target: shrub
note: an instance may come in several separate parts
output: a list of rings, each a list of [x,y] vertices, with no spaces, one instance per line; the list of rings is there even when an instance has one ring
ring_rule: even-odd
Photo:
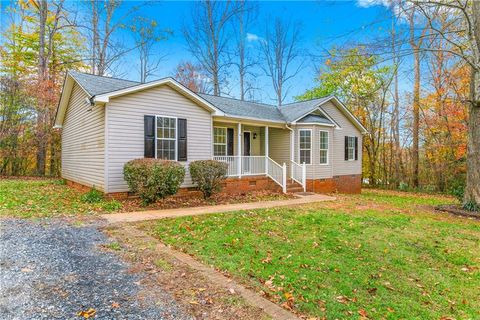
[[[121,203],[115,200],[110,200],[112,201],[106,202],[101,206],[103,210],[110,212],[117,211],[121,209],[123,207]]]
[[[409,191],[410,189],[409,185],[408,184],[404,182],[400,182],[399,186],[399,190],[404,191]]]
[[[82,202],[87,203],[97,203],[102,201],[103,199],[103,193],[93,188],[89,191],[83,194],[82,195],[80,199]]]
[[[200,160],[198,161],[194,161],[190,163],[189,168],[190,173],[192,180],[197,186],[198,189],[202,192],[205,199],[209,198],[213,194],[221,190],[221,184],[226,178],[227,170],[228,166],[226,163],[213,160]]]
[[[480,211],[480,205],[473,201],[467,201],[469,202],[465,202],[462,207],[463,207],[464,210],[469,211],[475,212]]]
[[[459,202],[463,202],[464,192],[464,185],[460,184],[454,186],[449,189],[449,193],[458,199]]]
[[[146,159],[138,159],[127,162],[124,167],[124,177],[131,191],[139,195],[142,200],[145,204],[151,203],[157,200],[176,193],[184,179],[185,173],[185,169],[179,162],[145,158]]]

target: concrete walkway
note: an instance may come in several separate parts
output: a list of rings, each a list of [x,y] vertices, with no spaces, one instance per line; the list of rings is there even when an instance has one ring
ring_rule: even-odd
[[[263,209],[268,208],[299,205],[325,201],[332,201],[337,199],[334,197],[318,194],[313,194],[311,195],[297,195],[299,198],[292,199],[254,202],[207,206],[173,209],[155,210],[110,214],[105,214],[100,216],[105,219],[110,223],[131,222],[153,220],[167,218],[189,216],[245,210]]]

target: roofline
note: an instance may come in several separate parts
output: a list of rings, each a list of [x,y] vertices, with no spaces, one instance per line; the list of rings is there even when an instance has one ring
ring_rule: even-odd
[[[317,105],[309,111],[304,114],[300,117],[299,117],[290,123],[295,124],[296,124],[298,120],[299,120],[306,116],[316,109],[319,108],[326,103],[332,100],[334,100],[337,104],[341,106],[342,108],[347,114],[350,119],[360,130],[362,134],[367,134],[368,132],[366,128],[362,125],[358,118],[353,115],[343,102],[342,102],[335,96],[333,95],[328,98],[322,101],[320,101],[318,105]],[[325,110],[321,109],[323,112],[327,113]],[[325,115],[331,120],[329,116]],[[338,125],[335,120],[334,123]]]
[[[180,91],[194,100],[210,111],[215,113],[215,115],[224,115],[224,112],[194,92],[184,86],[172,78],[170,77],[160,79],[158,80],[149,82],[136,85],[130,87],[101,94],[97,95],[93,97],[95,102],[106,103],[110,102],[110,98],[114,98],[120,96],[162,85],[168,85]]]
[[[262,122],[266,122],[279,124],[286,125],[287,123],[286,121],[274,120],[267,119],[263,118],[259,118],[244,116],[233,115],[224,113],[222,116],[216,115],[217,116],[230,119],[239,120],[248,120]]]
[[[368,131],[359,120],[347,107],[344,103],[335,96],[332,96],[332,97],[325,101],[326,102],[327,102],[333,99],[343,108],[350,117],[353,122],[356,123],[361,130],[362,132],[360,133],[364,134],[368,134]]]
[[[93,96],[77,81],[73,75],[71,75],[69,71],[67,71],[63,83],[61,92],[61,96],[57,105],[53,129],[59,129],[63,127],[63,123],[64,117],[69,100],[75,83],[85,92],[89,99]],[[61,123],[58,123],[60,119]],[[61,119],[58,117],[61,116]]]

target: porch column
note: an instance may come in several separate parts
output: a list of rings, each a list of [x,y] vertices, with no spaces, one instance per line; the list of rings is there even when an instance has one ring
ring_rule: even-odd
[[[237,174],[239,178],[241,178],[242,172],[242,157],[241,159],[242,153],[242,147],[243,141],[242,126],[240,122],[237,125],[238,138],[237,145]]]
[[[294,161],[294,144],[295,140],[294,135],[294,129],[292,128],[290,132],[290,151],[291,169],[291,177],[293,177],[293,166],[292,162]]]
[[[268,166],[269,148],[269,128],[267,125],[265,128],[265,173],[268,174]]]

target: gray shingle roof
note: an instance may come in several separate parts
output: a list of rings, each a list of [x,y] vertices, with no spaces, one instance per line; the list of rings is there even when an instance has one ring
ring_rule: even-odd
[[[221,97],[205,94],[198,94],[204,99],[222,111],[228,116],[253,118],[260,120],[266,120],[282,122],[291,122],[297,119],[311,111],[317,106],[332,97],[329,96],[317,99],[286,104],[279,107],[272,105],[247,101],[243,101],[226,97]],[[135,86],[141,84],[140,82],[126,80],[83,73],[76,71],[69,71],[68,73],[92,96],[98,95]],[[316,119],[317,121],[325,121]],[[327,118],[328,123],[331,123]]]
[[[281,122],[285,121],[284,117],[276,106],[265,104],[239,100],[231,98],[226,97],[222,97],[205,94],[199,94],[202,98],[206,100],[218,108],[229,116],[254,118],[262,120],[280,121]]]
[[[289,122],[294,121],[311,111],[317,106],[331,98],[330,96],[320,98],[311,100],[292,103],[283,105],[279,107],[280,110],[284,117],[285,121]]]
[[[140,84],[139,82],[107,77],[83,73],[75,71],[69,71],[68,73],[92,96],[110,92],[123,89],[134,86]]]
[[[322,116],[313,114],[309,114],[297,122],[302,123],[312,123],[331,124],[335,124],[327,118]]]

